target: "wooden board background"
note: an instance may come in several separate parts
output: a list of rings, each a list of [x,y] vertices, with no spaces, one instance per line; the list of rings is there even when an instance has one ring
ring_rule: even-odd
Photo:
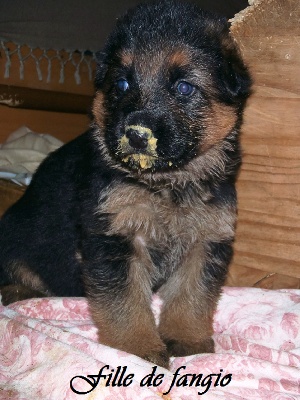
[[[26,126],[33,131],[39,133],[48,133],[56,137],[64,142],[70,141],[70,140],[87,130],[90,121],[86,114],[78,114],[44,111],[20,109],[3,106],[0,105],[0,143],[4,142],[8,135],[20,127],[25,125]]]
[[[261,286],[269,288],[286,287],[300,287],[300,130],[300,0],[264,0],[247,9],[233,21],[231,31],[241,48],[242,54],[251,71],[254,81],[253,94],[249,101],[246,111],[242,137],[243,157],[242,169],[237,183],[239,207],[239,214],[235,247],[235,254],[228,282],[233,285]]]
[[[86,130],[89,124],[86,107],[82,107],[82,113],[60,112],[59,107],[59,100],[54,111],[49,111],[33,109],[24,109],[7,106],[10,104],[7,92],[15,90],[15,87],[19,87],[25,90],[18,95],[17,101],[24,101],[25,105],[29,103],[35,103],[38,105],[49,103],[51,98],[55,103],[55,96],[65,103],[70,103],[69,110],[73,109],[72,103],[78,101],[78,97],[92,97],[94,91],[93,84],[93,73],[91,81],[86,63],[82,62],[80,65],[80,76],[81,82],[77,85],[74,75],[76,68],[71,60],[68,61],[70,55],[63,51],[59,53],[64,62],[64,83],[60,82],[61,65],[57,59],[52,60],[51,69],[51,80],[47,83],[48,66],[48,62],[44,57],[40,63],[42,78],[40,81],[37,73],[35,59],[29,56],[24,63],[24,77],[20,80],[20,62],[17,53],[11,54],[11,65],[9,77],[4,78],[5,72],[6,56],[4,50],[0,48],[0,143],[4,141],[10,133],[21,126],[25,125],[33,131],[43,133],[49,133],[65,142],[70,140]],[[26,46],[22,46],[21,51],[23,56],[29,55],[30,49]],[[34,49],[34,55],[37,59],[42,56],[43,52],[41,49]],[[6,43],[7,48],[12,52],[16,50],[16,45],[13,43]],[[55,51],[50,50],[46,52],[50,58],[55,56]],[[74,61],[78,62],[80,58],[79,54],[73,53]],[[68,108],[68,104],[63,104],[64,111]],[[58,98],[60,93],[64,94],[63,99]],[[40,102],[37,102],[36,96],[40,96]],[[95,70],[95,62],[93,62],[92,69]],[[31,102],[30,98],[34,96]],[[29,88],[28,93],[25,92]],[[4,87],[7,86],[9,90]]]

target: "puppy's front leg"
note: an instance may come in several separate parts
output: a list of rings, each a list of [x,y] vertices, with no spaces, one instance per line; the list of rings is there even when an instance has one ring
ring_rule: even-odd
[[[166,344],[170,355],[177,356],[183,356],[200,353],[209,353],[214,352],[214,343],[212,338],[213,330],[213,317],[221,291],[221,287],[224,282],[226,276],[227,268],[232,253],[231,248],[231,241],[217,243],[213,242],[206,244],[198,243],[190,250],[179,269],[175,273],[169,280],[166,285],[161,288],[161,295],[164,300],[164,307],[161,314],[161,319],[159,329],[162,338]]]
[[[130,242],[122,236],[111,236],[97,235],[85,241],[84,281],[93,319],[99,330],[99,341],[104,344],[113,347],[132,353],[160,366],[168,367],[168,356],[165,345],[159,337],[151,307],[151,287],[148,268],[151,261],[145,250],[137,238]]]

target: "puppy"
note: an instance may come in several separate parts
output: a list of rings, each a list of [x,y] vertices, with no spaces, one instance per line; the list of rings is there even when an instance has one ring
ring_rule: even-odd
[[[170,355],[177,356],[214,351],[212,322],[213,316],[231,257],[236,217],[236,194],[234,184],[240,161],[239,133],[244,105],[249,94],[250,82],[249,74],[229,33],[226,20],[207,13],[188,3],[162,1],[138,6],[120,19],[99,56],[95,82],[96,92],[92,108],[93,120],[90,130],[51,154],[39,167],[23,197],[5,213],[0,226],[0,280],[3,303],[39,296],[87,296],[94,321],[99,329],[99,339],[101,343],[135,354],[153,363],[167,367]],[[152,293],[157,291],[164,301],[160,321],[157,327],[150,306]]]

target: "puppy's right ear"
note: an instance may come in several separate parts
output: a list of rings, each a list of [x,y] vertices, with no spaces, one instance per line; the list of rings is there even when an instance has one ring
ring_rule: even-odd
[[[94,84],[96,89],[100,89],[102,88],[102,84],[105,77],[105,75],[107,71],[106,57],[106,53],[102,51],[98,51],[100,52],[96,52],[96,72]]]
[[[219,64],[220,78],[221,78],[220,85],[224,85],[226,92],[226,97],[228,96],[233,101],[238,100],[236,101],[245,100],[249,95],[252,82],[248,69],[244,63],[238,47],[230,33],[228,24],[226,21],[221,32],[221,50],[223,57],[223,61]]]

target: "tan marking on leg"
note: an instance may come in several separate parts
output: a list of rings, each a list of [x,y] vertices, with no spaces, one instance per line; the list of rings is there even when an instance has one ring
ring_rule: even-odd
[[[43,293],[38,291],[31,288],[16,284],[13,284],[9,285],[0,287],[1,303],[5,306],[14,302],[19,301],[25,300],[31,298],[38,298],[45,297],[47,296]]]
[[[151,286],[149,269],[152,270],[152,263],[149,255],[144,245],[144,240],[138,235],[133,241],[134,253],[131,259],[129,267],[129,277],[126,288],[122,293],[119,289],[114,298],[112,293],[107,293],[107,296],[102,295],[98,295],[89,296],[89,302],[94,322],[99,330],[99,341],[104,344],[136,355],[153,363],[164,367],[168,367],[168,358],[165,345],[161,340],[156,327],[154,317],[150,306],[151,302]],[[84,277],[87,284],[90,278]]]
[[[42,292],[49,295],[49,291],[46,284],[42,280],[40,276],[31,269],[31,268],[21,261],[16,260],[9,263],[7,270],[8,271],[12,281],[18,284],[20,284],[30,289]]]
[[[201,269],[204,262],[204,249],[200,243],[192,249],[183,262],[181,266],[161,289],[160,293],[164,301],[164,306],[161,314],[160,321],[159,330],[161,337],[166,344],[170,355],[181,356],[205,352],[213,352],[213,342],[211,338],[213,331],[213,314],[215,310],[218,298],[211,299],[199,283],[201,275]]]

